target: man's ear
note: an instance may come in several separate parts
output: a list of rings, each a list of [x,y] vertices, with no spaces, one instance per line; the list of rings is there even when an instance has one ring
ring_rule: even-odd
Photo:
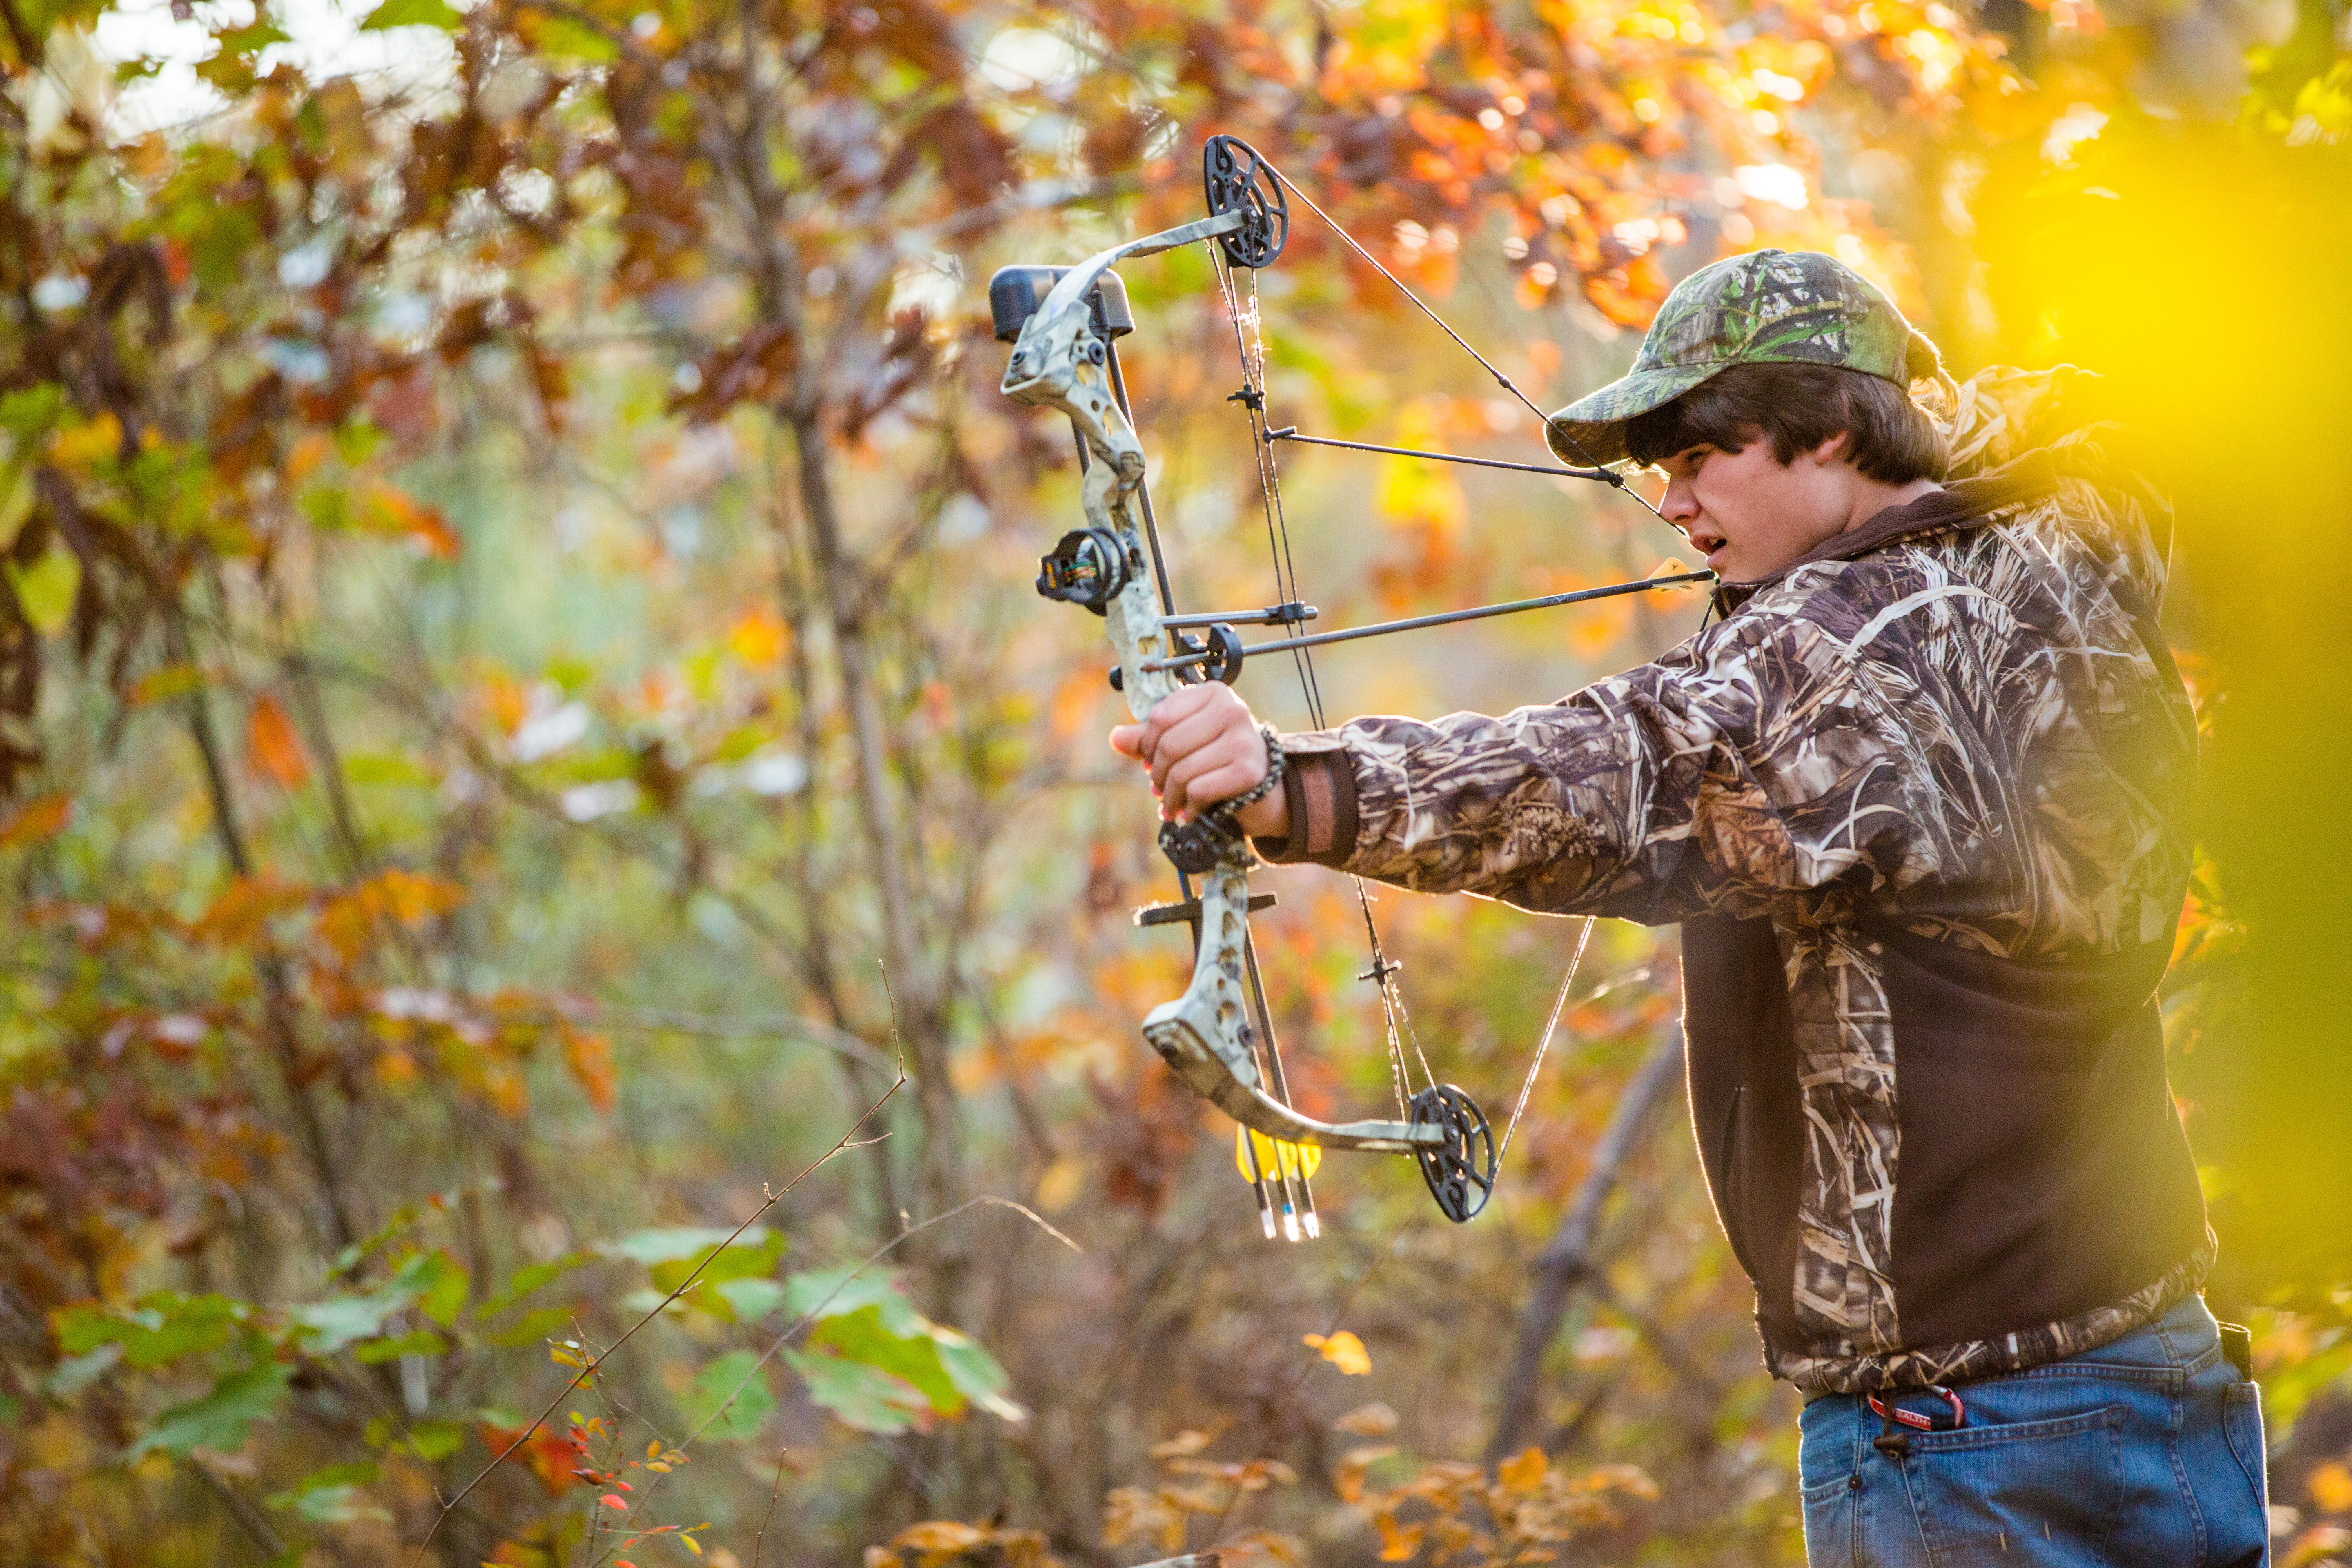
[[[1839,431],[1810,450],[1809,455],[1819,464],[1825,467],[1839,462],[1849,461],[1848,452],[1853,441],[1851,431]]]

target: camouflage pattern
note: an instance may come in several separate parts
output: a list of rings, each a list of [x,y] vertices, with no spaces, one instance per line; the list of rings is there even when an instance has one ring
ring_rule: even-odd
[[[1874,921],[2002,957],[2069,958],[2169,942],[2189,870],[2196,723],[2176,675],[2143,645],[2132,612],[2152,615],[2163,589],[2170,519],[2160,498],[2106,461],[2098,431],[2052,429],[2074,370],[2050,373],[1989,372],[1961,387],[1947,424],[1958,480],[2020,458],[2053,478],[1993,511],[1984,526],[1929,530],[1848,560],[1812,561],[1726,601],[1728,616],[1654,662],[1594,684],[1553,705],[1426,721],[1374,716],[1297,742],[1297,754],[1340,746],[1355,787],[1353,848],[1328,863],[1418,891],[1468,891],[1542,911],[1665,922],[1714,914],[1769,918],[1784,960],[1808,1135],[1799,1203],[1795,1309],[1801,1342],[1767,1346],[1773,1368],[1810,1391],[1840,1392],[1987,1375],[2090,1350],[2150,1321],[2202,1279],[2211,1241],[2144,1288],[2080,1318],[1967,1344],[1906,1345],[1889,1270],[1894,1189],[1901,1175],[1894,1043]]]
[[[1554,453],[1570,463],[1609,465],[1626,460],[1623,422],[1668,403],[1729,365],[1745,363],[1811,363],[1859,370],[1903,385],[1935,375],[1938,364],[1934,348],[1874,286],[1828,254],[1764,249],[1716,261],[1685,278],[1661,306],[1629,374],[1553,414],[1546,431]]]

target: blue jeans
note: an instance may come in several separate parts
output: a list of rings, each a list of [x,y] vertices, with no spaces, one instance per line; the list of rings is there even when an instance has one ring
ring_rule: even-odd
[[[1956,1429],[1903,1432],[1905,1453],[1874,1447],[1888,1426],[1861,1395],[1819,1396],[1802,1410],[1800,1470],[1808,1568],[2266,1568],[2270,1555],[2259,1390],[2225,1359],[2213,1317],[2193,1295],[2146,1327],[2104,1347],[2062,1362],[1958,1386],[1966,1416]],[[1924,1415],[1948,1408],[1940,1399],[1914,1390],[1894,1405]]]

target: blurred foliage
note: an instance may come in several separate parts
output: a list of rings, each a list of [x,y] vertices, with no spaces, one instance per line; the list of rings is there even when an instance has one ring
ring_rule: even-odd
[[[2351,89],[2340,9],[1639,0],[1504,5],[550,4],[398,0],[352,12],[0,2],[0,1558],[78,1563],[293,1562],[1103,1563],[1215,1545],[1226,1560],[1794,1562],[1794,1397],[1762,1376],[1739,1279],[1670,1115],[1603,1171],[1594,1148],[1675,1009],[1672,945],[1629,928],[1598,937],[1490,1216],[1443,1234],[1404,1162],[1324,1162],[1320,1245],[1265,1247],[1219,1125],[1136,1047],[1135,1019],[1181,984],[1179,945],[1126,918],[1166,886],[1139,792],[1094,748],[1112,708],[1096,626],[1036,603],[1034,560],[1077,511],[1067,443],[1003,403],[979,281],[1000,261],[1062,260],[1197,212],[1190,160],[1211,131],[1247,136],[1540,399],[1613,374],[1672,280],[1717,254],[1767,243],[1829,248],[1892,288],[1959,363],[2083,362],[2180,503],[2177,633],[2211,732],[2205,861],[2168,997],[2177,1078],[2227,1243],[2216,1305],[2255,1313],[2298,1562],[2352,1542],[2345,1061],[2326,982],[2352,875],[2316,807],[2347,759],[2315,570],[2253,521],[2313,516],[2321,560],[2345,535],[2334,434]],[[1407,462],[1312,455],[1285,469],[1307,590],[1333,623],[1638,575],[1675,543],[1623,502]],[[1289,255],[1260,282],[1283,421],[1381,441],[1523,453],[1531,430],[1376,277],[1301,213]],[[1142,329],[1124,344],[1182,598],[1243,604],[1267,591],[1226,322],[1199,254],[1125,268]],[[1381,911],[1433,1058],[1494,1107],[1523,1070],[1567,954],[1559,926],[1486,904],[1392,898]],[[1651,654],[1687,631],[1696,605],[1665,598],[1349,651],[1321,668],[1332,710],[1508,707]],[[1293,869],[1258,937],[1296,1091],[1311,1110],[1378,1103],[1389,1086],[1343,889]],[[1589,1267],[1546,1341],[1538,1447],[1509,1456],[1489,1426],[1531,1268],[1589,1191],[1605,1199]],[[1252,700],[1295,725],[1298,700],[1270,682]]]

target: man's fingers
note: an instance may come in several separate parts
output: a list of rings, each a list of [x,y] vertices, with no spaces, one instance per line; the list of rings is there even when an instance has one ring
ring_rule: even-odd
[[[1234,731],[1255,734],[1246,709],[1238,702],[1202,704],[1199,710],[1173,721],[1157,738],[1157,751],[1182,755],[1228,743]]]
[[[1109,732],[1108,740],[1110,747],[1114,752],[1131,758],[1141,759],[1144,755],[1143,742],[1146,731],[1145,726],[1139,724],[1116,725]]]
[[[1194,811],[1242,793],[1253,785],[1265,770],[1263,763],[1251,755],[1244,742],[1226,741],[1189,753],[1170,766],[1161,789],[1163,802],[1172,811]]]

